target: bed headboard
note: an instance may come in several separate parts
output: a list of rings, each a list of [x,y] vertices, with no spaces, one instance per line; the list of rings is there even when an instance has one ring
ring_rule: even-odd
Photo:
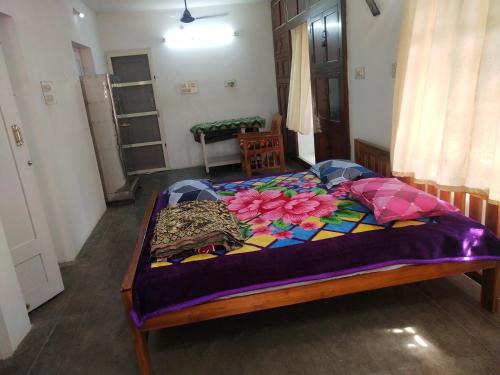
[[[487,197],[483,195],[470,194],[464,192],[440,189],[435,185],[428,183],[418,183],[410,177],[399,178],[411,185],[452,203],[461,210],[464,214],[485,225],[500,237],[500,205],[488,202]],[[390,150],[360,139],[354,139],[355,153],[355,162],[360,164],[386,177],[392,177],[390,162]]]
[[[392,177],[390,163],[390,150],[360,139],[354,139],[355,153],[355,162],[362,165],[379,174],[386,177]]]

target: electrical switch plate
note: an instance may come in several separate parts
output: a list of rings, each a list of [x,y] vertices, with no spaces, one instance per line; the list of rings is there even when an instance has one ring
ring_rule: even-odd
[[[181,94],[194,94],[198,93],[198,82],[196,81],[187,81],[180,84],[180,88]]]
[[[359,67],[355,68],[355,79],[365,79],[365,67],[363,66],[364,67]]]
[[[397,63],[395,62],[393,63],[392,64],[392,78],[395,78],[396,77]]]
[[[40,84],[41,84],[41,88],[44,99],[46,105],[53,105],[57,103],[56,97],[54,93],[53,85],[52,81],[41,81]]]

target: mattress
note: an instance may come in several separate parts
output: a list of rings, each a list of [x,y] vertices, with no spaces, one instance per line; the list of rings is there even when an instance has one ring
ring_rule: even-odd
[[[185,252],[167,261],[156,261],[149,258],[150,243],[157,213],[167,205],[167,197],[160,194],[147,231],[134,282],[132,319],[139,328],[148,319],[172,311],[219,299],[316,282],[368,272],[378,272],[406,265],[483,260],[500,260],[500,240],[484,226],[458,213],[407,221],[396,221],[379,225],[368,208],[351,199],[348,193],[341,188],[326,189],[315,176],[305,171],[219,183],[213,187],[240,220],[241,228],[246,240],[242,248],[230,251],[218,248],[212,253]]]

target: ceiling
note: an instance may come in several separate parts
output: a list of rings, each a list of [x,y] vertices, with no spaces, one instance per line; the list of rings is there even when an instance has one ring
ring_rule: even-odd
[[[96,12],[110,12],[133,11],[158,10],[179,9],[184,7],[184,0],[83,0],[87,6]],[[187,0],[188,6],[190,8],[232,4],[249,3],[261,2],[267,0]]]

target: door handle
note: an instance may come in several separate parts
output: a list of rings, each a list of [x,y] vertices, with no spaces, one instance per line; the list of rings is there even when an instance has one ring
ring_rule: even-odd
[[[21,129],[15,124],[11,126],[11,127],[16,145],[16,146],[21,147],[24,143],[23,137],[21,131]]]

